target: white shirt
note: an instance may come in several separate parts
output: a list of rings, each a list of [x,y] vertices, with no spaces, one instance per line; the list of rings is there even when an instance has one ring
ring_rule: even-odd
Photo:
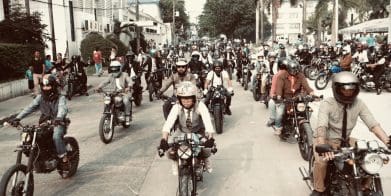
[[[220,76],[221,74],[222,78],[216,75],[214,71],[210,71],[207,76],[206,79],[206,80],[210,81],[210,86],[218,87],[216,86],[221,85],[225,86],[223,87],[228,87],[227,83],[229,79],[228,71],[222,70]],[[224,85],[223,83],[224,81]]]
[[[369,62],[367,52],[368,51],[364,50],[363,51],[359,53],[358,51],[351,57],[353,58],[357,58],[360,63],[367,63]]]
[[[206,106],[203,102],[198,102],[198,107],[196,112],[200,115],[205,127],[205,132],[208,133],[215,133],[215,131],[213,127],[211,119],[210,114]],[[178,117],[183,107],[178,103],[172,107],[172,108],[162,129],[162,132],[170,133],[170,131]],[[187,109],[184,109],[186,119],[188,114]],[[190,119],[192,119],[192,112],[190,112]]]

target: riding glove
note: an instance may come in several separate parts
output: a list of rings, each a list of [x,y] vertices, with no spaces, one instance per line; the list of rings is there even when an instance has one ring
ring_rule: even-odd
[[[215,142],[214,138],[210,138],[212,139],[208,139],[204,144],[204,146],[208,148],[212,148],[214,144],[214,140]]]
[[[22,119],[16,118],[12,119],[9,123],[12,125],[10,126],[16,127],[20,125],[20,120]]]
[[[159,148],[165,151],[169,149],[169,146],[166,140],[162,138],[160,142],[160,144]]]

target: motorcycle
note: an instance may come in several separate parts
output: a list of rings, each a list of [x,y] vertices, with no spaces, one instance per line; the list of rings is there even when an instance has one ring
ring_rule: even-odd
[[[364,196],[362,195],[380,196],[384,195],[379,172],[382,167],[389,162],[389,156],[391,152],[388,148],[380,147],[377,141],[373,141],[357,140],[354,147],[343,147],[337,150],[333,150],[331,146],[327,144],[317,145],[315,148],[316,153],[334,152],[334,160],[328,161],[326,180],[325,178],[326,188],[325,195]],[[303,167],[299,168],[300,172],[308,187],[313,191],[313,169],[315,158],[311,154],[308,171]],[[364,188],[367,188],[364,192]]]
[[[100,138],[103,143],[107,144],[111,142],[113,138],[115,126],[120,125],[124,126],[123,127],[123,128],[127,128],[131,125],[126,125],[125,112],[125,106],[123,103],[123,98],[124,98],[122,93],[116,91],[114,92],[104,92],[104,111],[99,123],[99,134]],[[130,104],[131,108],[130,113],[130,120],[131,122],[132,110],[132,101],[134,100],[130,100]]]
[[[330,58],[327,56],[321,56],[317,58],[313,58],[311,61],[311,65],[304,68],[304,72],[305,76],[311,80],[315,80],[318,76],[319,74],[322,70],[326,70],[328,66],[331,62]]]
[[[172,149],[178,162],[178,196],[197,196],[197,181],[203,181],[203,173],[206,169],[204,158],[199,157],[201,150],[205,147],[202,145],[204,140],[200,135],[193,133],[183,133],[182,135],[177,137],[173,137],[173,143],[169,143],[169,145]],[[158,148],[158,153],[161,158],[164,154],[164,150]],[[215,144],[211,151],[214,154],[218,151]]]
[[[216,87],[211,86],[208,93],[211,97],[209,106],[209,110],[213,115],[215,126],[216,132],[220,135],[223,131],[223,127],[225,108],[225,103],[226,89],[221,85],[219,85]]]
[[[69,99],[67,100],[71,100],[74,95],[78,93],[81,95],[82,94],[86,94],[84,95],[88,96],[88,92],[87,94],[86,91],[84,84],[81,83],[80,80],[76,74],[77,73],[68,73],[68,76],[66,84],[66,97]]]
[[[250,64],[243,64],[242,68],[241,72],[242,70],[242,77],[241,84],[244,88],[244,90],[247,90],[248,88],[248,84],[251,80],[251,76],[252,74],[250,70]]]
[[[360,64],[355,64],[352,69],[352,73],[356,75],[360,82],[360,87],[366,90],[367,91],[376,90],[373,73],[372,75],[366,66],[366,63],[358,63]],[[383,75],[379,78],[381,86],[380,89],[382,90],[384,87],[387,91],[391,92],[391,72],[390,74],[391,67],[389,66],[385,67],[385,71]]]
[[[159,74],[165,70],[165,68],[161,68],[152,72],[148,80],[147,85],[148,85],[149,97],[150,102],[152,102],[155,96],[157,98],[158,91],[160,90],[162,84],[161,83],[160,79]]]
[[[162,63],[165,69],[164,72],[164,77],[169,78],[171,75],[173,70],[172,69],[172,64],[167,60],[169,59],[162,59]]]
[[[330,66],[329,69],[321,70],[318,76],[315,80],[315,86],[318,90],[322,90],[326,88],[330,80],[332,75],[338,73],[342,71],[340,65],[339,67],[338,63],[337,63]]]
[[[142,101],[142,91],[143,87],[141,85],[141,79],[142,71],[138,71],[140,72],[135,75],[136,76],[132,76],[133,84],[132,88],[133,90],[132,95],[134,102],[136,106],[140,106]]]
[[[322,96],[309,95],[305,96],[299,95],[289,99],[285,99],[284,102],[286,106],[286,112],[283,119],[283,127],[285,131],[284,134],[281,134],[281,137],[288,136],[293,136],[295,139],[297,141],[300,153],[303,159],[307,161],[309,160],[312,149],[312,138],[313,132],[310,123],[310,118],[313,111],[309,104],[314,101],[318,101],[324,97]]]
[[[209,71],[205,69],[201,71],[199,72],[201,73],[196,74],[198,73],[192,74],[194,75],[196,80],[196,84],[199,89],[204,89],[204,86],[205,82],[208,72]]]
[[[20,143],[15,151],[17,153],[16,164],[9,168],[2,177],[0,183],[0,195],[23,195],[32,196],[34,193],[34,173],[49,173],[56,170],[63,179],[68,178],[73,176],[77,170],[79,162],[79,155],[80,155],[78,142],[75,138],[67,136],[63,138],[66,148],[67,156],[69,160],[70,166],[69,168],[65,169],[61,166],[62,159],[57,156],[56,148],[53,141],[53,135],[54,125],[50,120],[39,125],[25,125],[27,126],[20,125],[16,128],[21,129]],[[67,127],[70,123],[70,119],[66,119],[61,124]],[[22,153],[27,157],[27,165],[22,162]]]

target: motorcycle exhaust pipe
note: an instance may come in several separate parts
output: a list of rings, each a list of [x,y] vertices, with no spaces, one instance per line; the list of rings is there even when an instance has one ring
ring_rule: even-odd
[[[313,185],[311,184],[309,175],[307,170],[303,167],[299,167],[299,170],[303,178],[303,179],[308,187],[311,191],[314,190]]]

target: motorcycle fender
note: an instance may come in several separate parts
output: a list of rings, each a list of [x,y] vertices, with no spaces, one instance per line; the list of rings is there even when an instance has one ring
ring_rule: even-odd
[[[319,76],[323,76],[327,74],[325,72],[321,72],[320,74],[319,72]]]

